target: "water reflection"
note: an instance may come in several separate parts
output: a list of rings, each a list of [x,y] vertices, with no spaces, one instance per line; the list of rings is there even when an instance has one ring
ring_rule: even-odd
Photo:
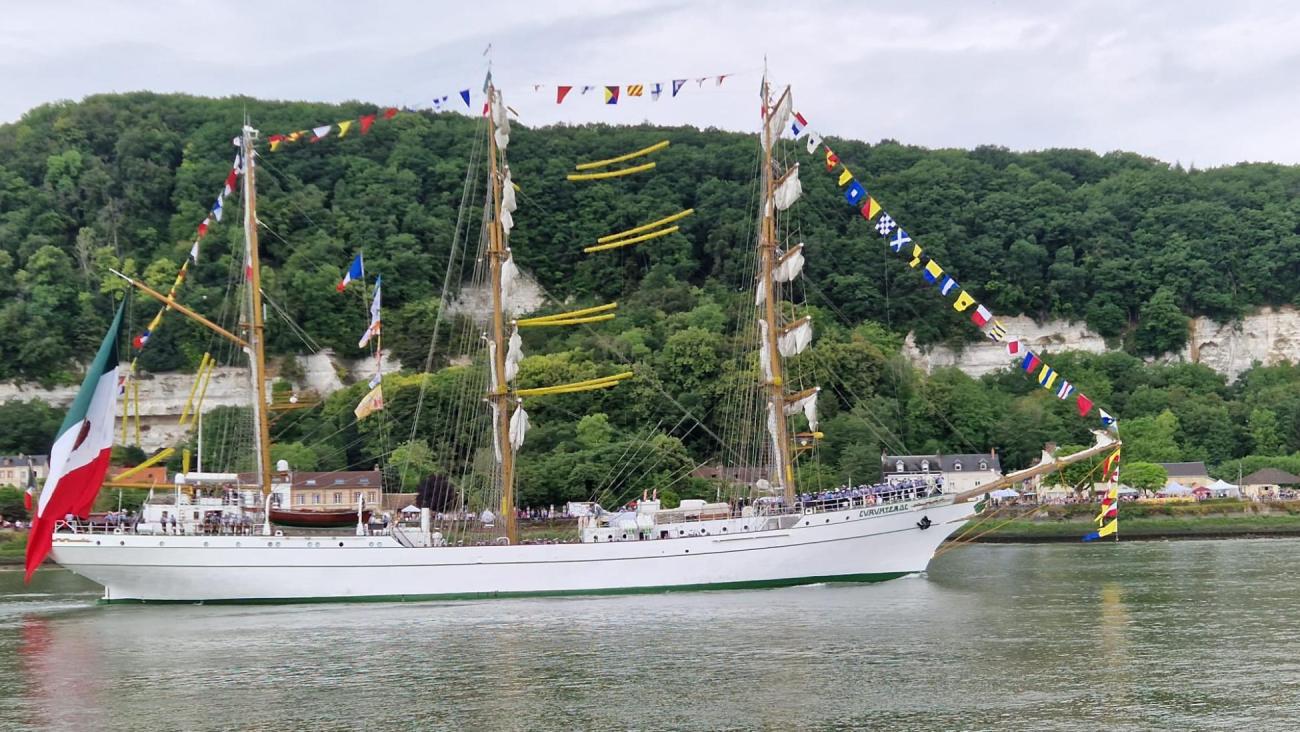
[[[51,572],[26,589],[19,573],[0,572],[0,676],[21,682],[0,686],[0,720],[24,720],[33,727],[225,729],[373,726],[430,729],[1078,729],[1080,725],[1105,725],[1107,729],[1288,727],[1300,725],[1300,648],[1285,620],[1300,600],[1300,570],[1281,560],[1300,548],[1297,540],[1065,546],[980,546],[947,553],[928,574],[877,585],[807,587],[764,591],[422,604],[259,606],[93,606],[94,588],[65,573]]]

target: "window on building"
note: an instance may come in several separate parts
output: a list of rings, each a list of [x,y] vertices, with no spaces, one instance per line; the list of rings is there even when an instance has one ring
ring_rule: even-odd
[[[344,484],[346,482],[345,479],[341,478],[336,478],[334,481],[335,484],[338,485]]]
[[[962,470],[962,466],[960,462],[959,461],[955,461],[953,465],[953,470],[956,471],[960,471]]]
[[[373,503],[377,500],[377,496],[375,491],[369,491],[367,500]]]
[[[361,499],[361,495],[362,495],[360,491],[355,491],[354,493],[353,502],[355,503],[360,501]]]
[[[895,463],[896,472],[903,473],[905,465],[903,461],[900,460]]]
[[[921,467],[923,471],[928,471],[930,467],[930,464],[928,460],[922,460]]]
[[[988,470],[988,465],[987,461],[981,460],[979,464],[979,469],[982,470]]]
[[[295,504],[300,505],[304,504],[304,495],[300,493],[295,496]]]
[[[321,494],[315,492],[312,496],[312,504],[320,504]]]
[[[343,494],[340,492],[335,492],[333,496],[333,502],[336,504],[341,504],[343,500],[342,497]]]
[[[358,481],[359,484],[364,485],[369,485],[369,481],[370,482],[368,478],[360,478]]]
[[[305,482],[306,485],[311,485],[313,486],[317,484],[316,480],[314,479],[307,479]]]

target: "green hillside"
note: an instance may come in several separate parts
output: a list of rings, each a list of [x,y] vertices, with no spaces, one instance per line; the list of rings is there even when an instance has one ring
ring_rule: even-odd
[[[1124,351],[1098,357],[1055,353],[1052,365],[1125,422],[1132,459],[1205,459],[1217,464],[1250,454],[1279,455],[1300,451],[1300,376],[1288,367],[1254,369],[1232,386],[1202,366],[1145,367],[1134,355],[1160,354],[1183,345],[1188,314],[1229,320],[1255,307],[1296,302],[1300,269],[1300,168],[1255,164],[1193,172],[1128,153],[928,150],[899,144],[831,140],[841,158],[918,241],[997,314],[1082,319]],[[664,433],[688,411],[708,428],[690,431],[691,419],[665,439],[662,474],[637,486],[667,485],[680,470],[719,453],[710,432],[726,420],[717,408],[737,374],[732,339],[746,294],[756,199],[756,136],[689,128],[571,126],[530,129],[516,123],[509,154],[521,201],[511,242],[516,260],[557,300],[621,302],[620,318],[597,330],[529,334],[523,379],[603,373],[630,362],[658,380],[537,405],[538,429],[520,459],[523,496],[534,501],[586,498],[633,438],[660,423]],[[14,275],[0,281],[0,377],[68,381],[101,336],[123,285],[106,272],[118,268],[167,289],[229,168],[245,112],[265,136],[374,112],[369,104],[328,105],[141,93],[47,105],[0,129],[0,266]],[[835,375],[822,399],[827,443],[801,467],[810,483],[871,476],[878,469],[880,449],[1001,451],[1009,468],[1032,460],[1044,441],[1083,443],[1090,424],[1017,372],[973,380],[953,370],[921,377],[898,355],[902,334],[914,330],[920,343],[964,343],[979,334],[862,224],[800,143],[782,153],[803,165],[804,197],[789,220],[795,239],[807,242],[806,297],[818,323],[816,344],[793,365],[811,381]],[[420,112],[400,114],[360,134],[265,153],[258,173],[267,295],[320,344],[352,357],[365,315],[354,294],[338,295],[333,288],[353,252],[364,249],[369,272],[385,275],[386,341],[409,367],[422,365],[476,139],[477,118]],[[418,379],[453,393],[458,369],[450,368],[392,387],[387,428],[346,424],[364,386],[353,387],[280,430],[297,463],[329,468],[373,463],[396,447],[417,454],[423,448],[406,444]],[[179,299],[216,317],[242,250],[241,206],[228,199],[223,223],[214,224]],[[600,183],[570,184],[563,176],[576,162],[615,155],[670,139],[654,173]],[[153,337],[140,362],[148,370],[192,369],[210,342],[207,334],[173,320]],[[638,248],[591,257],[580,250],[600,237],[690,207],[697,210],[677,234]],[[292,328],[273,329],[276,354],[303,350]],[[137,299],[131,309],[133,334],[157,311],[154,304]],[[462,222],[474,248],[481,212],[470,206]],[[438,461],[433,441],[422,459]]]

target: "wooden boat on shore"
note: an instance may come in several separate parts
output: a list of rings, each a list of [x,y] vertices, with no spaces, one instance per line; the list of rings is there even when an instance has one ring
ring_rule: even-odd
[[[353,509],[315,510],[299,510],[271,508],[270,513],[270,519],[271,523],[284,526],[303,528],[340,528],[352,526],[357,523],[357,511]],[[372,514],[371,509],[364,509],[361,513],[361,523],[368,523]]]

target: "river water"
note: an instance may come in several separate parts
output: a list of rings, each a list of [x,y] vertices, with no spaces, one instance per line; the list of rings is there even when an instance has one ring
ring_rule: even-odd
[[[0,572],[0,729],[177,730],[473,729],[477,730],[770,729],[1001,730],[1300,729],[1300,645],[1294,620],[1300,607],[1300,539],[965,547],[936,558],[928,574],[879,584],[635,596],[438,603],[268,606],[98,606],[96,587],[62,570],[43,569],[27,588],[16,571]]]

